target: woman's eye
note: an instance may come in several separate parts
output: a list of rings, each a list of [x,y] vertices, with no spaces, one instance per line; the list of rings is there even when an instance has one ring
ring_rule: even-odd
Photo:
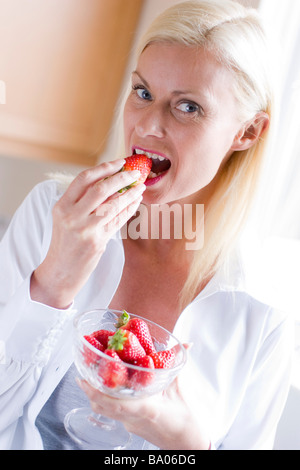
[[[198,105],[194,103],[186,102],[184,102],[177,106],[177,109],[182,112],[189,114],[195,113],[199,112],[200,109]]]
[[[136,90],[136,92],[139,97],[140,98],[144,100],[151,100],[152,98],[150,92],[146,89],[140,86],[133,87],[134,90]]]

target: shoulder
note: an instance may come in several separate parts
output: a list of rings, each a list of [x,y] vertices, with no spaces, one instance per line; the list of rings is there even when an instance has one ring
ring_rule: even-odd
[[[242,245],[239,248],[239,263],[242,274],[244,291],[256,301],[267,305],[272,309],[276,311],[281,311],[289,313],[299,310],[300,304],[298,296],[298,281],[300,274],[300,242],[281,238],[269,238],[263,242],[254,244]]]
[[[24,214],[35,219],[38,219],[46,217],[52,211],[53,207],[63,194],[66,188],[58,181],[52,179],[43,181],[35,185],[27,195],[22,203],[18,209],[16,215]]]
[[[195,313],[199,310],[209,311],[210,321],[219,325],[221,320],[225,328],[246,328],[248,334],[252,331],[272,331],[282,324],[293,322],[295,307],[292,296],[293,292],[282,281],[283,276],[287,277],[291,273],[281,272],[279,264],[268,264],[267,253],[263,253],[257,249],[253,250],[249,247],[237,246],[231,253],[224,264],[218,271],[207,287],[199,295],[190,306]]]
[[[4,238],[23,240],[23,239],[42,240],[47,226],[51,232],[52,214],[52,210],[56,202],[59,200],[63,193],[63,191],[59,184],[54,180],[45,180],[32,188],[14,214]]]
[[[248,333],[252,330],[260,331],[262,341],[272,334],[277,335],[282,334],[288,337],[290,341],[293,341],[294,315],[298,304],[293,286],[294,279],[291,260],[285,259],[285,267],[280,260],[281,257],[280,252],[283,242],[258,244],[239,245],[232,260],[231,271],[232,286],[228,290],[234,298],[235,314],[244,311],[248,326]]]
[[[38,202],[48,204],[54,203],[58,201],[63,194],[66,188],[59,181],[52,179],[46,180],[35,185],[28,195],[27,198],[34,202]]]

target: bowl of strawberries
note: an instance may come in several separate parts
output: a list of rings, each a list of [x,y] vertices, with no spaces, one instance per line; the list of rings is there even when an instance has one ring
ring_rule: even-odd
[[[178,339],[171,333],[157,324],[141,317],[127,312],[107,309],[100,309],[80,314],[75,320],[75,346],[74,350],[76,366],[80,373],[91,385],[105,393],[118,398],[134,398],[152,395],[165,389],[174,379],[186,362],[186,350]]]
[[[137,315],[129,314],[125,311],[121,311],[106,309],[97,309],[77,315],[74,320],[74,362],[81,376],[91,385],[103,393],[117,399],[135,399],[149,396],[163,391],[175,378],[186,362],[186,349],[175,336],[157,324]],[[130,449],[131,435],[120,422],[108,418],[104,415],[97,415],[89,408],[75,408],[66,415],[64,421],[65,429],[73,440],[86,449]]]

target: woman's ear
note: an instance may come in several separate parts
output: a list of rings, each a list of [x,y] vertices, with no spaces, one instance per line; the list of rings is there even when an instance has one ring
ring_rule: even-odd
[[[235,137],[231,150],[236,151],[246,150],[253,146],[262,136],[269,126],[270,119],[268,114],[264,112],[258,112],[254,117],[254,118],[246,122]]]

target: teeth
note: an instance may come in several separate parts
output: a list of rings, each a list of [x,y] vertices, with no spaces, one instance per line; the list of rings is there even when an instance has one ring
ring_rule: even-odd
[[[152,159],[153,160],[157,160],[162,161],[167,160],[164,157],[156,154],[140,150],[141,149],[135,149],[135,153],[138,154],[143,154]]]
[[[149,174],[147,179],[152,179],[152,178],[160,176],[162,174],[161,172],[156,174],[157,173],[155,173],[151,171]]]

